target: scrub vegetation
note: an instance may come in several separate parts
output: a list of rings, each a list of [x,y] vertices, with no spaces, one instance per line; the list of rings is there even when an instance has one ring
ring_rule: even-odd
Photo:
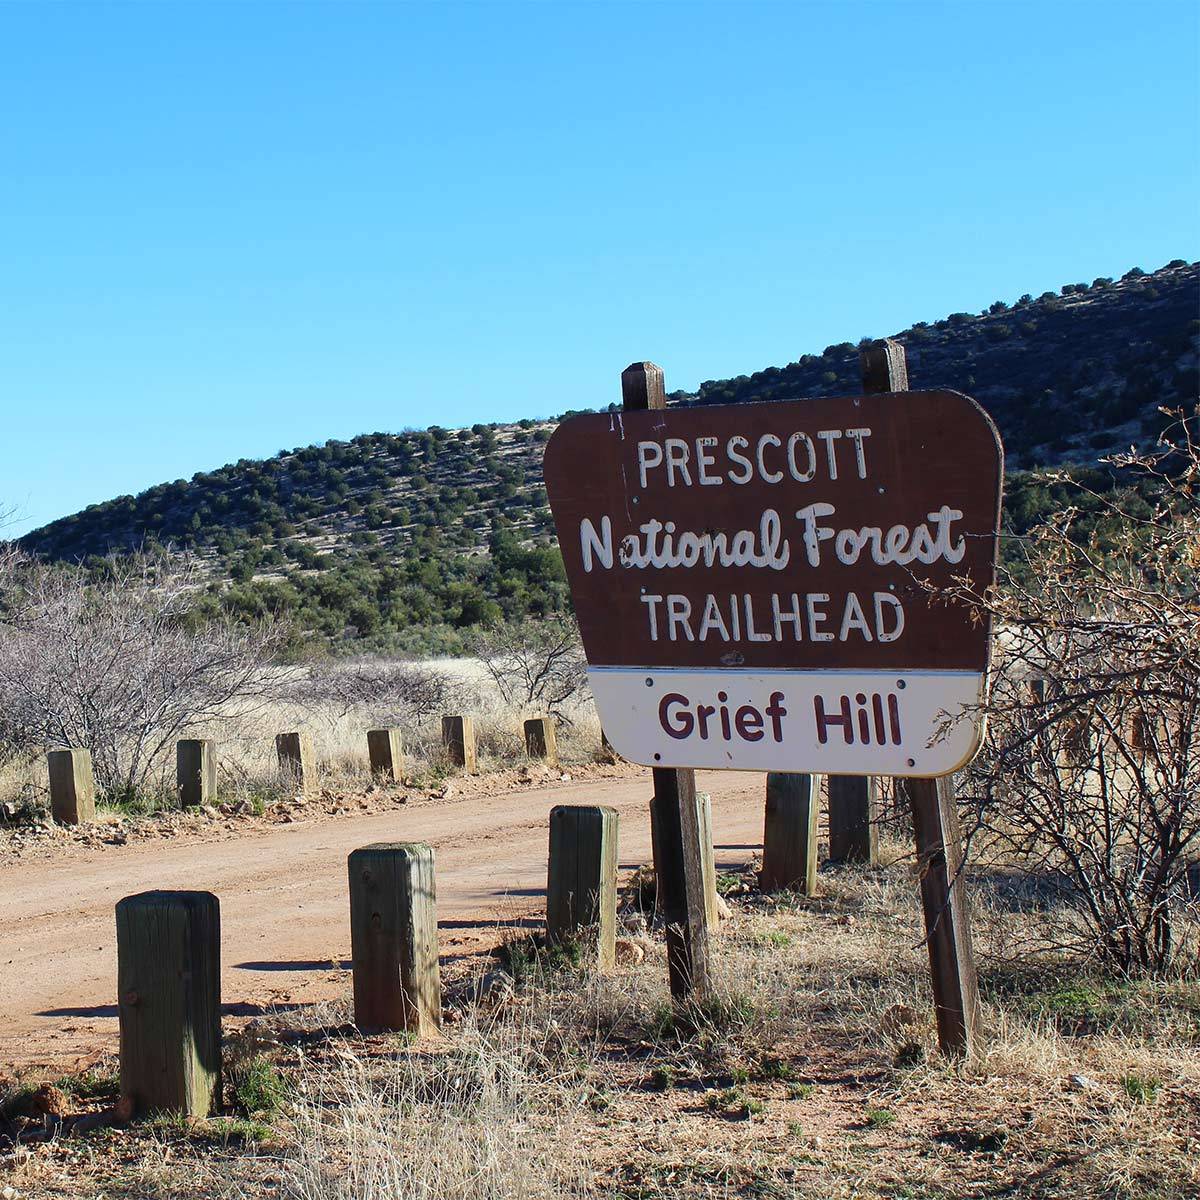
[[[1011,1196],[1108,1200],[1175,1200],[1200,1188],[1194,1145],[1200,1129],[1200,994],[1184,977],[1160,981],[1110,974],[1039,939],[1043,919],[1054,914],[1031,892],[1015,899],[1004,876],[979,874],[972,881],[988,1038],[978,1061],[952,1065],[937,1056],[918,906],[904,844],[887,839],[880,869],[824,868],[819,897],[760,894],[753,869],[726,880],[731,916],[714,937],[720,1001],[684,1020],[669,1007],[664,946],[626,896],[623,936],[645,949],[645,960],[598,975],[582,956],[545,957],[515,946],[498,957],[524,966],[501,990],[480,981],[496,977],[496,962],[447,965],[445,1036],[435,1042],[356,1034],[347,1001],[260,1018],[228,1035],[227,1115],[190,1123],[154,1122],[72,1133],[73,1121],[115,1103],[116,1083],[105,1062],[65,1093],[62,1117],[37,1116],[35,1077],[11,1089],[0,1144],[0,1171],[19,1196],[287,1197],[308,1200],[600,1200],[928,1198]]]
[[[524,420],[510,424],[376,434],[287,451],[265,461],[243,461],[96,505],[25,536],[23,548],[49,561],[83,562],[102,575],[112,555],[169,550],[191,556],[204,579],[203,611],[251,624],[267,619],[287,621],[294,656],[332,649],[343,652],[466,653],[474,632],[494,621],[566,611],[570,603],[541,476],[542,453],[557,420]],[[1153,445],[1165,423],[1159,408],[1193,404],[1197,393],[1197,266],[1178,259],[1151,274],[1133,268],[1120,279],[1068,284],[1059,292],[995,302],[980,314],[956,313],[895,335],[906,349],[913,388],[951,387],[976,397],[1000,427],[1007,455],[1006,520],[1011,532],[1023,534],[1062,503],[1065,484],[1059,466],[1100,496],[1123,482],[1117,467],[1096,465],[1105,454]],[[846,341],[786,364],[670,395],[672,404],[708,404],[856,394],[860,389],[857,345]]]

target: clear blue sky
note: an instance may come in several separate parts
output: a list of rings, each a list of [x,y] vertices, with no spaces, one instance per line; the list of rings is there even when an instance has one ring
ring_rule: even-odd
[[[843,3],[432,4],[0,4],[0,503],[19,506],[18,532],[92,503],[239,459],[363,432],[513,419],[616,400],[619,370],[634,358],[656,359],[673,389],[786,362],[822,347],[1072,282],[1198,256],[1198,6],[1161,0]]]

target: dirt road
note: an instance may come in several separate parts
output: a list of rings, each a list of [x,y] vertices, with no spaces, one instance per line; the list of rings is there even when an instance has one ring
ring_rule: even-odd
[[[396,812],[286,825],[232,840],[153,842],[83,850],[50,862],[28,862],[0,868],[0,1072],[37,1063],[68,1067],[99,1051],[116,1049],[114,905],[122,896],[151,888],[211,890],[222,901],[222,995],[227,1014],[251,1015],[274,1003],[303,1003],[336,997],[347,991],[349,945],[346,857],[355,847],[379,840],[422,840],[436,847],[441,951],[444,957],[464,952],[497,919],[535,910],[544,902],[548,810],[557,803],[603,803],[621,811],[620,859],[623,869],[650,859],[648,771],[644,778],[588,781],[483,797],[474,796]],[[712,795],[718,867],[744,862],[762,840],[763,780],[758,774],[702,773],[698,785]]]

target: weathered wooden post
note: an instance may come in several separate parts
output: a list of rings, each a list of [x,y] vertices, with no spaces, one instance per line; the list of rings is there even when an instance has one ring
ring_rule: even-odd
[[[865,776],[831,776],[829,780],[828,808],[829,820],[829,860],[836,863],[859,863],[875,867],[878,861],[878,801],[875,780]],[[908,390],[906,362],[903,346],[887,340],[881,347],[871,347],[860,354],[860,371],[864,394],[885,393]]]
[[[291,777],[295,782],[298,790],[303,794],[309,793],[315,780],[315,762],[311,736],[307,731],[279,733],[276,737],[276,747],[279,766],[282,773]]]
[[[95,789],[91,754],[87,749],[71,748],[51,751],[47,754],[51,811],[54,821],[63,824],[78,824],[92,822],[95,816]]]
[[[973,1054],[980,1034],[982,1015],[970,929],[969,908],[962,875],[961,843],[952,776],[938,779],[906,778],[895,781],[910,807],[914,820],[920,884],[939,1042],[942,1052],[952,1057]]]
[[[557,762],[556,732],[553,719],[547,716],[526,719],[523,727],[528,757],[543,759],[552,764]]]
[[[378,780],[393,782],[402,778],[405,766],[402,732],[395,728],[368,730],[367,736],[369,757],[372,776]]]
[[[718,922],[715,859],[712,835],[711,796],[707,793],[696,793],[697,824],[704,888],[704,907],[706,919],[710,932],[717,927]],[[660,857],[657,807],[652,799],[650,807],[652,854],[656,865]],[[655,920],[665,923],[666,919],[661,893],[656,886]]]
[[[896,780],[901,795],[907,799],[913,816],[923,908],[940,1049],[949,1056],[972,1055],[980,1036],[982,1017],[970,930],[968,901],[961,876],[962,852],[952,776],[939,779],[909,778]],[[909,388],[904,346],[889,339],[863,349],[860,359],[864,390],[873,393],[905,392]]]
[[[652,802],[657,834],[654,839],[656,883],[659,909],[666,923],[667,956],[671,994],[676,1001],[699,1001],[710,997],[709,946],[709,924],[706,914],[704,864],[699,825],[694,772],[691,768],[653,768],[654,798]],[[626,411],[661,410],[666,408],[663,370],[652,362],[636,362],[625,369],[621,377],[623,406]]]
[[[460,768],[469,774],[476,771],[476,750],[475,733],[473,717],[459,715],[442,716],[442,741],[448,752],[452,764]]]
[[[170,1111],[203,1118],[221,1106],[220,917],[218,897],[206,892],[151,891],[123,898],[116,906],[121,1095],[132,1101],[135,1112]]]
[[[798,889],[806,896],[815,896],[817,889],[817,826],[819,807],[820,775],[770,772],[767,776],[762,869],[760,875],[760,887],[765,892],[787,889]]]
[[[615,963],[618,845],[618,812],[610,807],[558,805],[551,810],[549,822],[549,855],[547,885],[547,937],[552,942],[569,940],[586,931],[595,936],[597,963],[601,969],[610,969]]]
[[[703,869],[705,914],[710,931],[718,927],[716,870],[712,828],[712,810],[711,795],[707,793],[697,793],[697,821]]]
[[[877,781],[873,776],[830,776],[828,780],[829,844],[829,861],[837,863],[861,863],[875,866],[878,861],[878,812]]]
[[[441,988],[438,955],[434,850],[424,843],[376,843],[353,851],[348,860],[355,1022],[362,1030],[405,1030],[421,1036],[436,1031],[441,1025]]]
[[[211,739],[184,739],[177,742],[177,787],[182,807],[195,807],[216,802],[216,742]]]

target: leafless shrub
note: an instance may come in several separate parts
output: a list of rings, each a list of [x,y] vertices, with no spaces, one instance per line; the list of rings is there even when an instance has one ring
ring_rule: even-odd
[[[312,663],[301,675],[296,675],[289,685],[289,698],[301,703],[315,702],[327,706],[344,716],[355,710],[363,710],[398,723],[416,724],[448,710],[461,699],[462,683],[444,672],[418,663],[375,659]]]
[[[963,598],[1001,624],[999,660],[988,710],[991,722],[985,750],[972,769],[968,790],[976,794],[981,837],[989,846],[1066,885],[1074,904],[1065,937],[1121,969],[1160,973],[1195,958],[1180,915],[1196,912],[1186,870],[1200,855],[1200,619],[1195,578],[1200,561],[1200,463],[1194,420],[1181,422],[1179,441],[1155,455],[1125,455],[1117,462],[1149,484],[1156,497],[1152,511],[1139,513],[1130,502],[1105,502],[1107,520],[1085,541],[1070,536],[1080,514],[1074,509],[1056,515],[1029,539],[1021,569],[1005,571],[997,589],[983,597],[963,589]]]
[[[552,715],[569,724],[564,708],[585,690],[587,682],[586,663],[574,619],[566,614],[541,619],[494,622],[476,641],[475,652],[507,705],[518,710]]]
[[[10,555],[0,583],[0,756],[66,745],[90,749],[99,785],[111,799],[139,793],[168,744],[189,730],[252,714],[275,695],[282,676],[267,669],[283,631],[271,627],[247,628],[200,620],[195,612],[200,585],[186,564],[149,560],[112,564],[102,579],[91,578],[79,569],[46,566]]]

